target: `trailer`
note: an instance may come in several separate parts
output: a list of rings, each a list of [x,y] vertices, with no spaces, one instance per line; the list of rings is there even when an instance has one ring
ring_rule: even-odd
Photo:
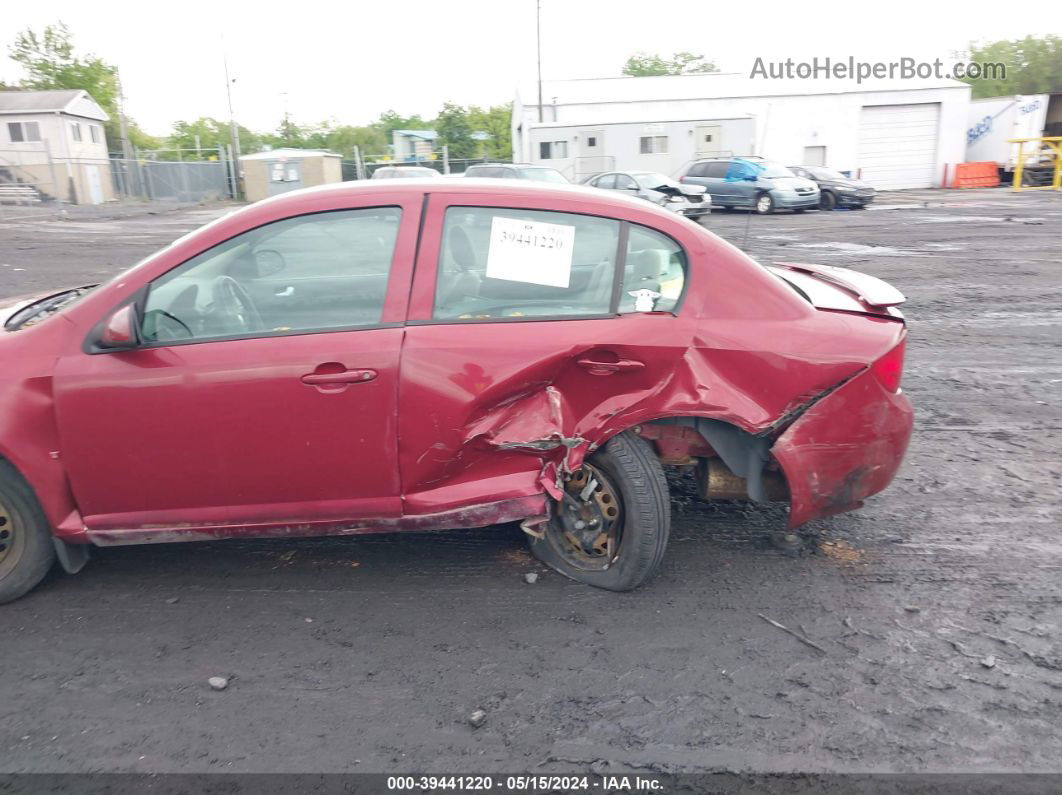
[[[1017,164],[1018,147],[1010,141],[1017,139],[1030,139],[1059,134],[1055,128],[1062,128],[1062,94],[1038,94],[1034,95],[1019,95],[981,99],[970,101],[967,136],[966,163],[995,162],[1000,171],[1001,181],[1008,181]],[[1046,154],[1026,148],[1022,152],[1023,164],[1029,179],[1035,179],[1037,167]]]

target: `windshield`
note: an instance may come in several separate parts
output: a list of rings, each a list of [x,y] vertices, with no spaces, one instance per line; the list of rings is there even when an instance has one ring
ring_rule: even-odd
[[[795,174],[782,164],[775,162],[765,161],[759,164],[764,170],[758,176],[765,178],[795,177]]]
[[[524,178],[540,181],[558,183],[568,183],[568,180],[556,170],[549,168],[526,168],[519,171]]]
[[[808,167],[806,170],[816,178],[822,180],[845,180],[849,179],[839,172],[832,169],[820,167]]]
[[[640,186],[646,189],[654,189],[661,186],[674,186],[678,184],[675,181],[663,174],[655,172],[642,172],[631,175],[636,179]]]

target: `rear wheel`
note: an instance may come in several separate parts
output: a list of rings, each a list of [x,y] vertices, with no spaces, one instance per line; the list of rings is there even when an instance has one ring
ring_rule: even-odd
[[[544,527],[543,537],[530,539],[531,550],[539,560],[571,579],[608,590],[625,591],[638,587],[652,576],[661,562],[668,540],[670,521],[670,506],[666,481],[660,464],[647,442],[628,432],[613,438],[600,450],[588,458],[583,467],[567,479],[563,500],[554,506],[554,515]]]
[[[763,215],[772,213],[774,209],[774,199],[767,193],[761,193],[756,197],[755,206],[755,211],[759,214]]]
[[[48,524],[32,491],[18,473],[8,464],[0,461],[0,604],[14,600],[28,592],[45,576],[52,564],[55,554]]]
[[[837,203],[836,197],[831,191],[823,191],[820,195],[820,199],[819,206],[821,210],[828,211],[834,210]]]

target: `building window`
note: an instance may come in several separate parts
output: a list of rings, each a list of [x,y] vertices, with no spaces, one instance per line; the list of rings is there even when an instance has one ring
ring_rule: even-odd
[[[9,138],[12,143],[41,141],[38,122],[9,122],[8,125]]]
[[[640,154],[654,154],[667,153],[668,149],[668,140],[667,136],[644,136],[640,138]]]
[[[540,159],[544,160],[557,159],[563,159],[568,157],[568,146],[567,141],[559,141],[555,142],[540,142]]]
[[[593,148],[597,145],[596,136],[587,136],[587,147]]]
[[[89,125],[91,141],[97,144],[101,142],[101,128],[97,125]]]
[[[82,140],[81,128],[79,123],[71,123],[71,133],[72,137],[75,142],[81,142]]]

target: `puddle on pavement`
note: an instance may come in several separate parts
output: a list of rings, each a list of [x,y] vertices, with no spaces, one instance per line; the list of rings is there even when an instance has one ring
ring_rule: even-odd
[[[1041,217],[989,216],[957,216],[931,215],[929,216],[921,216],[917,219],[917,223],[992,223],[1043,224],[1045,220]]]

